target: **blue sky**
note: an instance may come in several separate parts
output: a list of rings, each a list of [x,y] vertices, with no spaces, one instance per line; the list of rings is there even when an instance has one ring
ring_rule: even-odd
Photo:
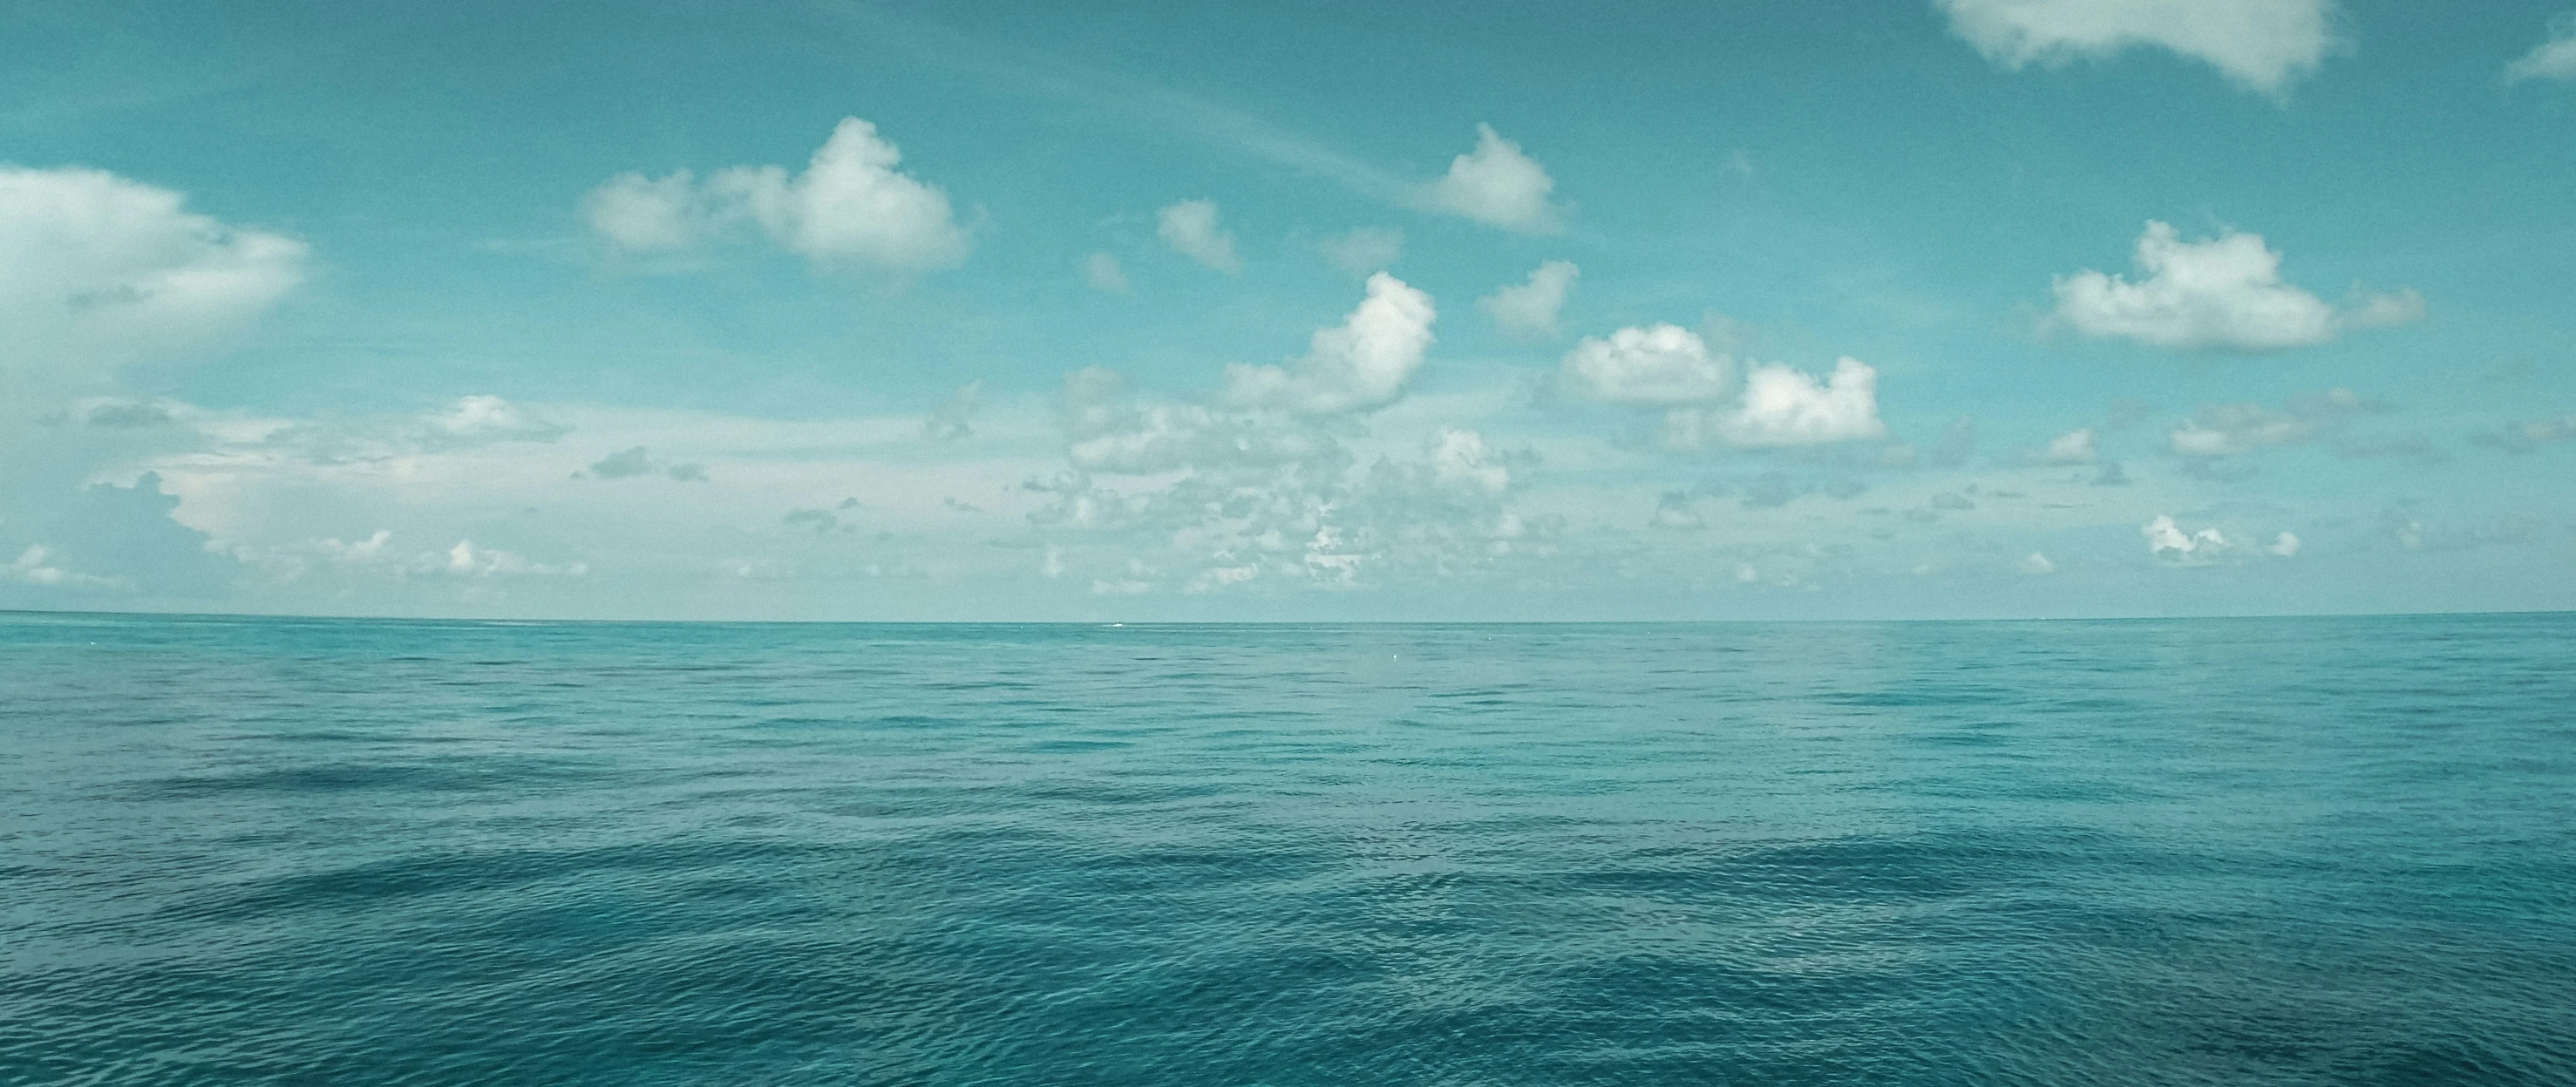
[[[1896,0],[1556,6],[792,5],[746,14],[690,5],[15,5],[0,25],[0,407],[0,607],[600,617],[908,619],[1600,619],[2131,615],[2576,608],[2576,305],[2576,18],[2552,2],[2454,6],[2327,0]]]

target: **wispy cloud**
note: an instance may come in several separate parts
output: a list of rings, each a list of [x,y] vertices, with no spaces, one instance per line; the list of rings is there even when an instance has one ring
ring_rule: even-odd
[[[1070,60],[1059,54],[961,34],[946,27],[847,0],[821,0],[824,11],[866,31],[872,41],[898,49],[917,62],[974,77],[990,90],[1036,96],[1069,103],[1142,127],[1185,135],[1217,148],[1322,179],[1360,197],[1410,208],[1419,204],[1418,183],[1302,133],[1283,128],[1238,109],[1131,76]]]

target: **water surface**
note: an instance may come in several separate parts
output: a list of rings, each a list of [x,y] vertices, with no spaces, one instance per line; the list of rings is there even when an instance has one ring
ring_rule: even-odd
[[[1170,627],[527,624],[166,618],[0,614],[0,1081],[37,1083],[1098,1084],[2576,1084],[2576,616],[1910,624]]]

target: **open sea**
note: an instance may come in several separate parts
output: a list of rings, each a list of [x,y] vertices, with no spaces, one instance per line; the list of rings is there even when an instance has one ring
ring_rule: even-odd
[[[2576,615],[1984,623],[1485,626],[984,626],[552,624],[0,614],[0,1081],[12,1084],[1362,1084],[2487,1085],[2576,1083]]]

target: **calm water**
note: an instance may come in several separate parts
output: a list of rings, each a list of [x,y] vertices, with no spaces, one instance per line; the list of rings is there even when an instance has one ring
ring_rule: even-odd
[[[1152,628],[470,624],[0,616],[0,1081],[89,1083],[1106,1084],[2576,1084],[2576,616],[1990,624]]]

